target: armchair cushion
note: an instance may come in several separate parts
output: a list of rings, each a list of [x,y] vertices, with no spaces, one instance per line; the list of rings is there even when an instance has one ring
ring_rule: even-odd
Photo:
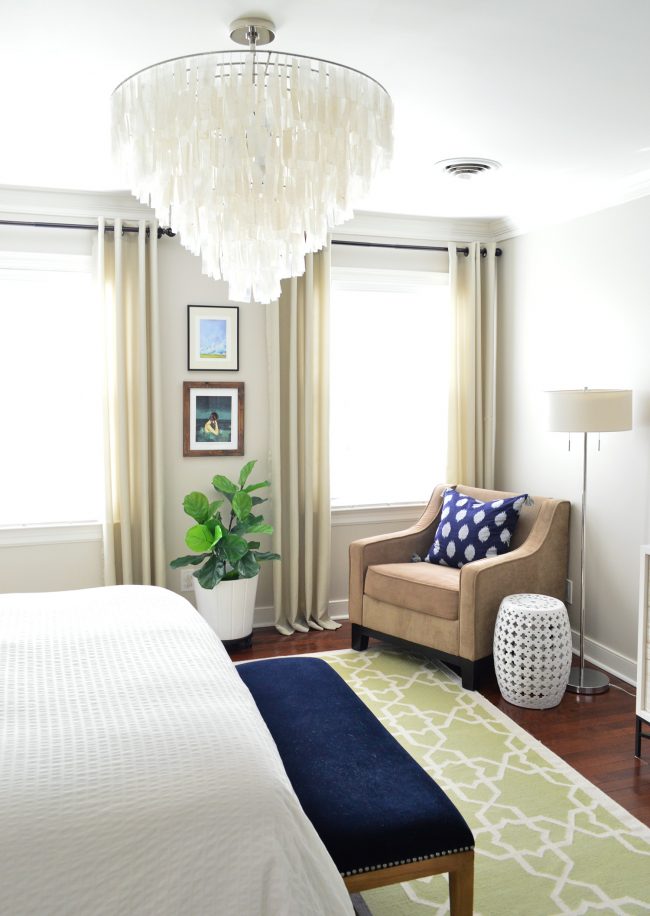
[[[389,563],[370,566],[367,572],[365,588],[365,594],[380,601],[429,615],[450,620],[457,620],[459,612],[459,582],[460,572],[456,569],[446,568],[425,563],[412,563]]]
[[[498,556],[509,550],[521,509],[527,498],[527,494],[484,501],[452,489],[446,489],[443,495],[443,505],[439,524],[427,558],[432,564],[460,568],[470,562]]]

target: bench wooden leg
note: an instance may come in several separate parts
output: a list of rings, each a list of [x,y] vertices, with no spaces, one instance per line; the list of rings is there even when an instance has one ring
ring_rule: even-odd
[[[359,893],[366,890],[387,885],[411,881],[430,876],[449,872],[450,916],[473,916],[474,850],[459,853],[454,853],[434,858],[397,866],[388,867],[344,877],[344,882],[350,894]]]
[[[459,857],[460,865],[449,873],[450,912],[451,916],[472,916],[473,912],[474,859],[474,851],[466,853]]]
[[[354,650],[361,651],[365,651],[368,647],[369,641],[369,637],[361,631],[361,628],[356,624],[352,624],[352,634],[351,645]]]

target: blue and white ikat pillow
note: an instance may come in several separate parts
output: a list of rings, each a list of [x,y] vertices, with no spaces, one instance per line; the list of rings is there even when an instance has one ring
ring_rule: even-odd
[[[522,507],[528,498],[527,494],[484,502],[452,489],[446,489],[443,495],[443,504],[440,522],[427,558],[432,563],[458,568],[470,562],[489,557],[495,557],[509,550]]]

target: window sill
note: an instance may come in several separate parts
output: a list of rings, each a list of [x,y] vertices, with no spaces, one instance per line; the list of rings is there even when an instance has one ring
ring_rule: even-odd
[[[335,527],[348,525],[379,524],[387,522],[398,524],[411,524],[420,517],[427,503],[394,504],[380,504],[360,506],[331,506],[331,526]]]
[[[78,523],[70,523],[46,525],[0,526],[0,547],[49,545],[59,543],[75,543],[99,541],[102,539],[102,525],[97,522],[82,522]]]

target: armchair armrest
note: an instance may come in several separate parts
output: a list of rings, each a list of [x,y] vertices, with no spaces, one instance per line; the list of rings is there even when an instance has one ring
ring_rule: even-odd
[[[525,542],[513,551],[495,558],[481,560],[462,566],[460,578],[459,617],[459,655],[474,660],[491,655],[495,621],[501,600],[508,595],[524,592],[544,594],[563,600],[568,564],[569,524],[570,502],[548,499],[540,507],[539,513]]]
[[[414,553],[420,553],[430,547],[442,504],[442,495],[447,485],[440,485],[435,488],[427,506],[419,520],[408,529],[358,540],[351,543],[349,549],[349,618],[352,623],[362,624],[362,613],[363,591],[366,572],[369,566],[384,563],[408,562]]]

